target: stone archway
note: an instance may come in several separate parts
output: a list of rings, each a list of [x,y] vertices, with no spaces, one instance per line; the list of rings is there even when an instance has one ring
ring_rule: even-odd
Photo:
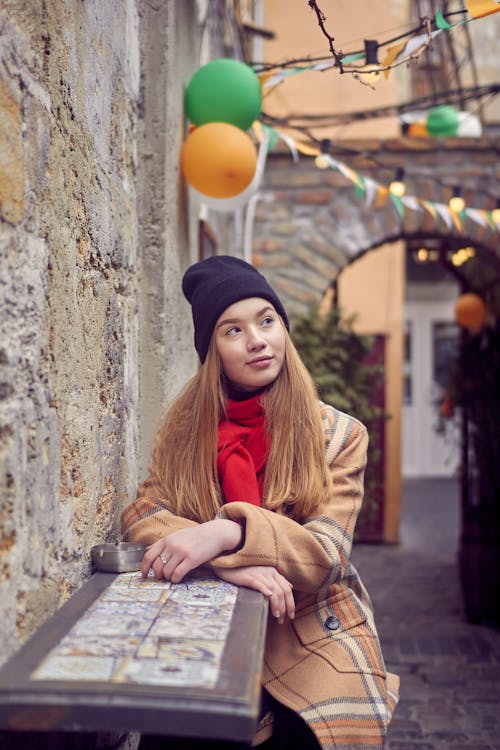
[[[467,217],[460,230],[455,224],[447,225],[439,215],[433,218],[430,211],[405,209],[401,217],[390,200],[380,207],[367,206],[365,199],[356,196],[353,184],[340,171],[316,169],[312,158],[302,157],[298,163],[293,162],[288,152],[271,153],[267,163],[266,176],[256,211],[253,233],[253,259],[290,307],[300,313],[320,300],[325,290],[344,266],[371,249],[395,240],[422,237],[440,237],[457,247],[462,242],[473,245],[487,258],[500,262],[500,232]],[[493,210],[498,199],[498,146],[487,139],[448,139],[442,140],[402,138],[393,140],[344,142],[332,156],[359,173],[382,185],[389,184],[397,168],[402,167],[406,174],[407,194],[431,202],[446,204],[455,185],[461,186],[467,206],[482,210]]]

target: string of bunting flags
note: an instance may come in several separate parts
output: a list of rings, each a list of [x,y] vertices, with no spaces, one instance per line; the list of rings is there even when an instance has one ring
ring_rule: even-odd
[[[413,211],[427,211],[435,221],[441,220],[450,231],[453,227],[461,234],[464,230],[464,222],[468,219],[484,228],[488,228],[493,231],[500,232],[500,213],[498,209],[488,210],[465,206],[461,211],[454,211],[446,204],[424,199],[410,195],[396,196],[387,186],[383,185],[366,175],[361,174],[343,162],[338,160],[327,154],[322,154],[319,146],[298,141],[270,127],[259,122],[255,122],[253,128],[256,138],[260,141],[267,130],[268,149],[273,148],[280,139],[289,147],[292,158],[296,163],[299,159],[301,154],[312,157],[322,155],[322,168],[330,168],[339,172],[349,181],[353,184],[356,196],[360,199],[364,199],[366,207],[381,208],[391,201],[400,219],[404,218],[406,209]]]

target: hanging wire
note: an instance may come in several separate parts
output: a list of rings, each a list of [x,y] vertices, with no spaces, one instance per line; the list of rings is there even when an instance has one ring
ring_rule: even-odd
[[[311,56],[296,58],[276,63],[271,63],[260,61],[253,61],[249,62],[257,73],[268,72],[273,70],[299,66],[304,64],[319,63],[331,59],[331,55],[321,55],[323,56],[311,57]],[[379,48],[387,46],[408,37],[413,36],[421,32],[426,30],[425,18],[415,26],[408,30],[379,43]],[[361,54],[365,51],[363,46],[362,48],[347,52],[337,53],[343,57],[357,54]],[[443,17],[447,18],[467,12],[466,7],[459,10],[447,13],[443,13]],[[433,19],[431,25],[432,30],[436,30],[437,27]],[[381,32],[376,36],[381,36],[386,32]]]
[[[465,101],[496,96],[500,91],[500,83],[480,86],[473,86],[462,89],[451,89],[442,91],[437,95],[432,94],[410,100],[401,104],[388,105],[368,110],[346,113],[300,114],[300,113],[284,117],[276,117],[263,112],[261,116],[263,121],[277,126],[292,127],[298,131],[304,126],[311,125],[324,127],[340,123],[347,123],[360,120],[374,119],[380,117],[402,114],[413,110],[424,109],[440,104],[456,104],[462,95]]]

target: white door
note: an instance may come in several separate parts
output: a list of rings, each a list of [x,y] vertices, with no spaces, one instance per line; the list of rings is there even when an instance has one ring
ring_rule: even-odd
[[[423,302],[408,302],[405,306],[405,334],[404,393],[402,428],[402,477],[450,477],[456,475],[459,462],[459,440],[458,415],[451,419],[440,419],[439,402],[446,383],[446,371],[458,345],[458,327],[454,321],[452,301],[435,303]]]

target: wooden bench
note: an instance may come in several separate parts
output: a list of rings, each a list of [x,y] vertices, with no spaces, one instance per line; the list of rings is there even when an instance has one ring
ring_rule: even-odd
[[[257,727],[260,693],[260,674],[263,656],[268,601],[256,591],[232,586],[204,572],[198,572],[177,585],[149,578],[144,581],[138,573],[117,574],[98,572],[58,611],[36,633],[0,670],[0,728],[14,732],[52,732],[137,731],[141,733],[201,739],[216,739],[248,744]]]

